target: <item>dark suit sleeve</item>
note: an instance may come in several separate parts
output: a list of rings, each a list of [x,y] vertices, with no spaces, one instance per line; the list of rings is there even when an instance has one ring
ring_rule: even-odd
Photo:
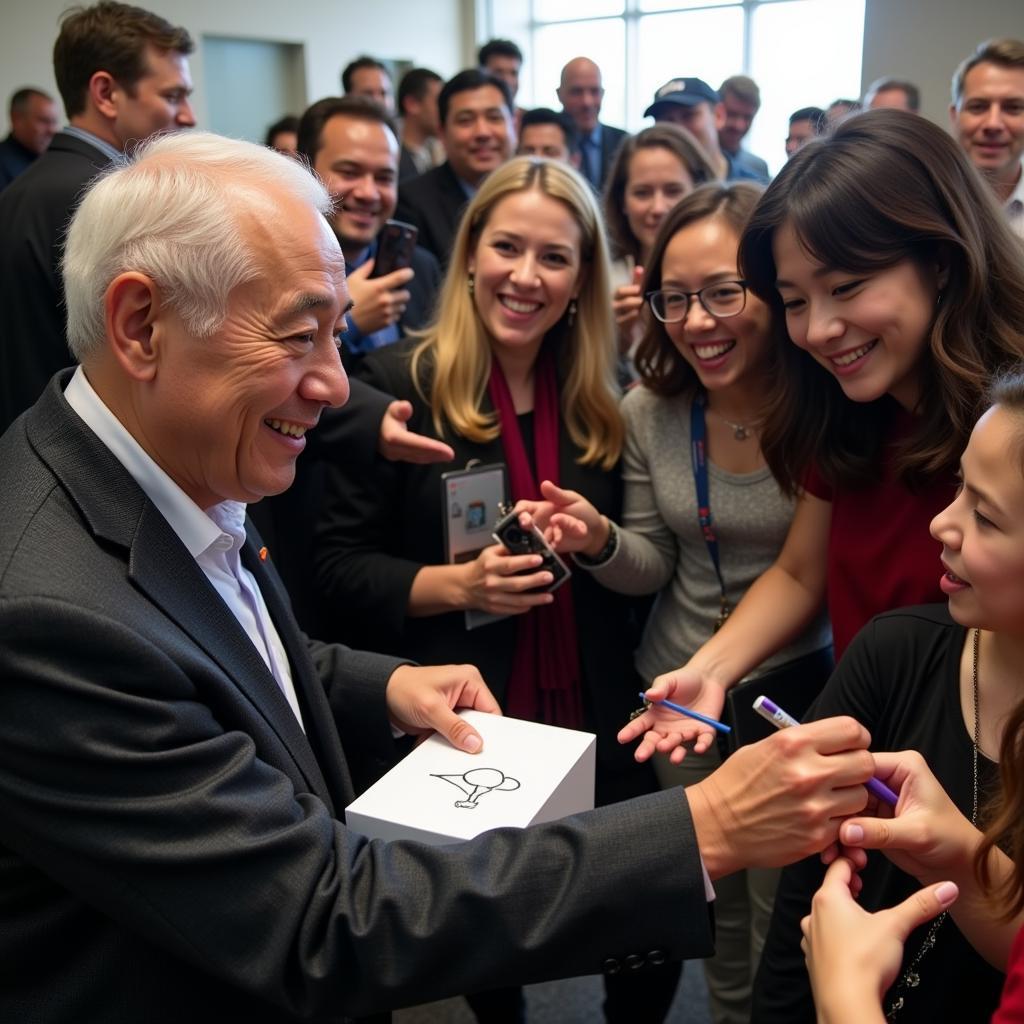
[[[416,185],[420,179],[413,179],[407,185],[404,191],[400,190],[394,218],[414,225],[418,231],[418,245],[436,256],[435,247],[435,241],[432,236],[426,219],[421,212],[420,206],[416,199]]]
[[[420,329],[428,324],[433,317],[435,306],[440,289],[442,278],[439,264],[433,254],[417,245],[411,265],[414,271],[414,277],[408,286],[410,297],[406,311],[402,318],[401,327],[403,332]]]
[[[374,638],[391,646],[402,636],[412,584],[423,563],[391,553],[402,528],[403,485],[409,473],[406,464],[378,459],[370,472],[346,460],[336,460],[326,467],[324,495],[315,535],[317,587],[329,603],[335,615],[344,615],[349,608],[361,622],[372,624]],[[409,398],[410,386],[407,376],[397,372],[391,353],[386,351],[366,357],[358,370],[373,387],[389,390]]]
[[[0,598],[0,843],[103,917],[104,930],[121,928],[209,975],[296,1015],[369,1012],[500,984],[600,971],[605,958],[662,949],[668,956],[705,955],[710,949],[708,916],[687,802],[678,790],[527,830],[498,830],[473,842],[440,849],[413,843],[369,842],[345,829],[314,795],[297,791],[286,774],[260,759],[246,730],[226,727],[202,691],[202,679],[218,671],[203,652],[168,636],[148,637],[122,621],[119,608],[99,611],[49,598]],[[342,657],[338,673],[366,667]]]

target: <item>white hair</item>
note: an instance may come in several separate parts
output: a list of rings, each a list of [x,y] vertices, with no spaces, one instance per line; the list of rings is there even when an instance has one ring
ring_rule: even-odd
[[[138,271],[154,279],[165,300],[195,337],[207,337],[224,324],[231,290],[255,277],[258,270],[240,226],[246,213],[265,219],[276,198],[292,198],[328,216],[333,203],[321,182],[300,162],[261,146],[208,133],[191,131],[160,136],[139,147],[128,163],[116,165],[91,187],[70,223],[62,265],[68,318],[67,341],[79,362],[101,345],[105,334],[104,296],[109,285],[121,272]]]

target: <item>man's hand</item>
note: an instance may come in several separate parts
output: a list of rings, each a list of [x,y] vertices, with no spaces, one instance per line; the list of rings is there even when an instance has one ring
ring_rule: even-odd
[[[375,261],[370,259],[346,277],[353,306],[349,317],[364,337],[397,322],[403,314],[411,294],[402,287],[415,276],[411,268],[401,268],[375,279],[369,277]]]
[[[484,747],[479,733],[467,722],[456,714],[453,709],[466,708],[501,715],[500,707],[474,666],[468,665],[424,666],[403,665],[393,672],[387,683],[386,700],[391,720],[397,728],[410,735],[427,735],[435,731],[442,734],[457,748],[470,753],[477,753]]]
[[[378,442],[378,452],[387,460],[424,464],[454,460],[454,451],[450,446],[440,441],[410,431],[406,425],[413,412],[412,403],[402,400],[397,400],[390,403],[381,421]]]
[[[882,999],[898,975],[905,941],[912,931],[948,908],[957,899],[958,889],[952,882],[942,882],[915,893],[898,906],[871,914],[856,904],[851,887],[856,877],[852,863],[840,857],[829,867],[822,885],[813,898],[811,914],[802,920],[803,939],[801,943],[811,980],[819,1024],[883,1024]]]
[[[739,749],[705,780],[686,789],[702,858],[712,879],[748,867],[781,867],[824,849],[836,839],[841,820],[863,810],[869,798],[864,785],[875,771],[874,761],[867,749],[870,739],[866,729],[850,717],[838,717],[786,729],[762,741]]]
[[[667,754],[671,763],[680,764],[689,750],[684,744],[693,742],[692,751],[698,754],[705,752],[715,739],[715,731],[710,726],[658,705],[652,705],[641,715],[629,722],[617,735],[618,742],[622,744],[641,738],[634,756],[638,762],[645,762],[657,752]],[[685,666],[656,678],[644,695],[651,701],[669,700],[717,720],[721,718],[725,697],[725,690],[720,684],[696,671]]]

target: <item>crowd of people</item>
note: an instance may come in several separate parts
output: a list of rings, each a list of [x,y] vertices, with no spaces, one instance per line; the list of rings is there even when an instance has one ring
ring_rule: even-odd
[[[2,1019],[342,1021],[461,993],[480,1022],[524,1021],[524,983],[601,972],[607,1021],[664,1021],[685,959],[703,958],[714,1022],[1024,1021],[1023,692],[1019,676],[1024,605],[1024,41],[985,41],[953,72],[950,132],[921,116],[918,88],[896,76],[872,82],[862,98],[794,111],[779,175],[742,145],[761,102],[753,79],[671,78],[643,112],[656,123],[633,135],[601,121],[602,70],[584,55],[561,68],[557,110],[515,106],[524,54],[512,40],[492,39],[454,76],[414,67],[395,84],[386,62],[362,55],[341,71],[342,92],[270,124],[263,146],[193,130],[188,30],[139,8],[105,0],[63,16],[53,62],[67,127],[43,90],[18,89],[0,156],[0,867]],[[344,807],[431,730],[470,754],[482,746],[462,707],[596,733],[596,810],[525,830],[501,829],[447,848],[368,840],[344,826]],[[572,571],[560,587],[539,555],[511,552],[484,529],[479,549],[454,556],[447,543],[446,472],[500,466],[523,529],[537,527]],[[739,732],[739,696],[781,686],[806,724],[759,740]],[[897,792],[894,809],[867,791],[872,776]],[[723,743],[707,720],[732,720],[736,742]]]

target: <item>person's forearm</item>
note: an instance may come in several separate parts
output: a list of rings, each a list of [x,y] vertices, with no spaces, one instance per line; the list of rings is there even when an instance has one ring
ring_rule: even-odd
[[[881,1005],[869,1005],[872,999],[878,1000],[870,991],[865,991],[863,986],[856,985],[849,989],[841,989],[830,984],[829,992],[820,994],[815,993],[815,1004],[817,1024],[885,1024],[885,1018]]]
[[[606,563],[589,569],[596,580],[611,590],[628,595],[645,595],[659,591],[671,580],[676,554],[674,548],[659,546],[651,536],[617,525],[618,535],[618,548],[613,558]]]
[[[465,573],[463,567],[458,565],[423,566],[415,576],[409,595],[407,614],[411,617],[425,617],[468,608],[467,593],[463,583]]]
[[[731,687],[758,665],[792,641],[806,628],[824,600],[824,586],[814,581],[801,581],[777,565],[773,565],[755,581],[721,628],[694,655],[686,665],[727,688]]]

